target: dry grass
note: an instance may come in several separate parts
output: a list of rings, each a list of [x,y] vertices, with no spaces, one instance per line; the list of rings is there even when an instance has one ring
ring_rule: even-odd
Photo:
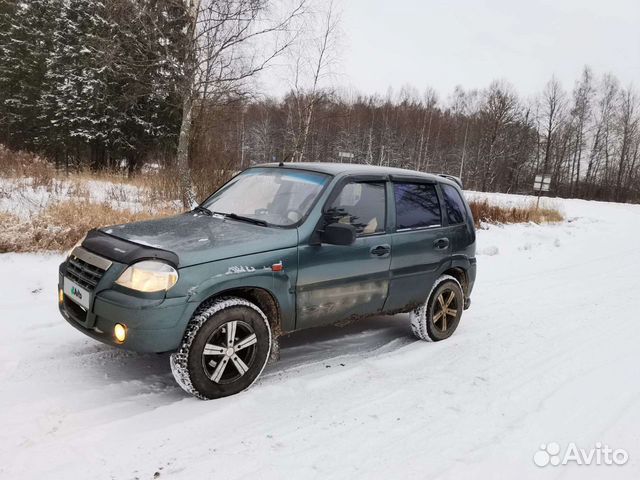
[[[177,213],[178,183],[176,173],[162,170],[128,178],[124,172],[93,172],[89,170],[70,171],[57,170],[53,164],[38,156],[28,153],[11,151],[0,145],[0,178],[11,180],[0,187],[0,199],[5,198],[16,201],[17,205],[28,206],[29,215],[0,211],[0,253],[11,252],[62,251],[70,248],[90,229],[105,226],[150,219]],[[101,181],[106,183],[98,186],[89,181]],[[92,190],[96,188],[100,191],[97,199]],[[38,190],[38,195],[31,194]]]
[[[178,209],[166,209],[152,213],[148,211],[135,212],[115,209],[108,204],[92,203],[75,199],[52,204],[40,213],[27,220],[22,220],[10,213],[0,212],[0,253],[11,252],[62,251],[69,249],[90,229],[106,226],[163,217],[177,213]],[[483,222],[493,224],[558,222],[563,220],[562,214],[557,209],[543,208],[536,210],[534,205],[523,207],[502,207],[491,204],[486,200],[469,202],[478,228]]]
[[[83,186],[88,180],[108,182],[113,184],[114,198],[119,194],[118,189],[123,191],[123,186],[130,185],[145,191],[149,201],[162,202],[174,201],[181,198],[180,191],[179,176],[175,168],[168,166],[159,166],[157,170],[140,172],[132,176],[128,176],[126,170],[108,171],[93,171],[87,168],[81,169],[73,167],[68,171],[63,168],[57,170],[54,164],[39,156],[26,152],[9,150],[0,144],[0,177],[17,179],[21,181],[29,180],[30,186],[34,188],[44,188],[47,192],[55,191],[59,186],[61,181],[68,182]],[[234,170],[218,170],[199,167],[192,172],[193,184],[197,199],[203,200],[233,176]]]
[[[525,206],[511,207],[506,207],[490,204],[488,200],[471,200],[470,205],[476,227],[480,227],[482,223],[499,224],[522,223],[538,223],[559,222],[565,219],[560,211],[554,208],[536,208],[535,202]]]
[[[0,253],[14,252],[61,251],[69,249],[88,231],[94,228],[105,226],[157,218],[177,213],[173,210],[165,210],[152,214],[148,212],[135,212],[114,209],[108,204],[87,203],[76,200],[70,200],[53,204],[37,215],[27,220],[21,220],[13,214],[0,212]]]
[[[0,169],[3,177],[14,178],[32,178],[34,187],[41,187],[50,188],[56,175],[56,171],[52,164],[41,157],[25,152],[7,150],[3,145],[0,145]]]

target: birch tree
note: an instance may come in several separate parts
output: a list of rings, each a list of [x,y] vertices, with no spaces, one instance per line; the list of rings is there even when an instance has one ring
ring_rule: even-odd
[[[633,90],[629,87],[624,89],[620,92],[620,107],[618,111],[617,118],[616,132],[618,139],[618,161],[614,195],[613,199],[620,202],[626,198],[626,194],[623,189],[627,178],[632,175],[632,168],[635,164],[637,157],[637,144],[634,148],[639,126],[639,120],[637,116],[637,106],[638,100]]]
[[[182,118],[179,135],[176,161],[180,179],[182,201],[185,208],[191,208],[195,202],[195,195],[191,179],[189,160],[189,151],[193,125],[203,105],[220,103],[232,97],[242,97],[250,92],[249,81],[292,44],[295,39],[292,29],[295,20],[302,16],[305,10],[305,0],[298,0],[291,6],[282,2],[276,3],[263,0],[185,0],[189,19],[186,37],[187,44],[182,91]],[[260,45],[269,45],[265,49]]]
[[[544,131],[543,135],[545,144],[543,161],[542,166],[542,173],[548,173],[548,169],[552,160],[552,150],[558,129],[562,124],[563,116],[565,112],[566,102],[565,94],[559,81],[554,76],[546,85],[542,94],[541,103],[541,110],[543,117],[542,122],[544,126]]]
[[[481,187],[482,191],[486,191],[491,182],[491,175],[500,152],[496,151],[499,147],[507,127],[515,120],[517,112],[517,98],[510,86],[500,82],[493,82],[486,93],[481,115],[488,126],[486,141],[486,151],[484,155],[484,160],[483,173]]]
[[[304,159],[315,109],[327,94],[321,87],[322,81],[332,74],[331,68],[337,62],[337,42],[340,30],[340,15],[333,0],[329,0],[325,9],[321,9],[309,15],[305,29],[312,32],[310,38],[305,39],[298,44],[293,61],[294,71],[293,99],[297,110],[297,116],[295,128],[292,159],[299,162]]]
[[[593,83],[593,75],[589,67],[585,67],[582,73],[581,79],[577,82],[573,94],[573,107],[571,112],[574,134],[574,149],[571,162],[570,183],[570,194],[573,195],[576,185],[579,187],[581,176],[581,168],[583,157],[583,152],[586,146],[586,140],[588,125],[590,118],[594,92]]]

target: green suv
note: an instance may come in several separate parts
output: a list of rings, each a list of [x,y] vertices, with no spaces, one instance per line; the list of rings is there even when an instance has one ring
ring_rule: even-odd
[[[422,340],[437,341],[450,337],[457,327],[464,309],[468,308],[476,274],[474,223],[456,178],[400,169],[336,163],[281,163],[256,166],[243,171],[190,212],[163,219],[114,226],[90,231],[59,268],[59,309],[66,320],[77,329],[100,342],[140,352],[171,352],[171,369],[180,387],[199,398],[210,399],[236,394],[253,384],[269,360],[279,358],[279,337],[292,331],[383,314],[409,312],[413,333]]]

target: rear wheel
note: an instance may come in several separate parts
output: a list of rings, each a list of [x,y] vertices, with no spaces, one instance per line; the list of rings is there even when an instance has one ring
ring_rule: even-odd
[[[202,307],[195,313],[186,330],[181,347],[177,352],[171,355],[171,365],[174,376],[179,385],[187,392],[201,399],[212,399],[236,394],[252,385],[263,370],[268,360],[271,346],[271,332],[269,324],[264,314],[257,306],[241,298],[229,297],[216,300]]]
[[[428,341],[438,341],[443,340],[451,336],[458,326],[464,307],[464,296],[459,282],[452,276],[445,275],[438,279],[433,290],[426,303],[414,310],[411,314],[412,331],[418,338]]]

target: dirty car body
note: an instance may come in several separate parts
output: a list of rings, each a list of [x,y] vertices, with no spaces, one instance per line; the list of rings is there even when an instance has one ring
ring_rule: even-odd
[[[167,218],[92,230],[59,267],[59,309],[66,320],[83,333],[106,344],[141,352],[176,352],[172,357],[173,374],[184,389],[203,399],[229,395],[248,387],[263,369],[267,359],[277,357],[277,337],[292,331],[380,314],[411,312],[413,332],[422,339],[444,340],[456,329],[462,310],[468,308],[476,274],[475,233],[471,213],[456,179],[401,169],[327,163],[264,164],[242,171],[193,211]],[[204,326],[212,331],[201,341]],[[211,380],[211,388],[195,385]],[[202,352],[192,353],[198,344]]]

